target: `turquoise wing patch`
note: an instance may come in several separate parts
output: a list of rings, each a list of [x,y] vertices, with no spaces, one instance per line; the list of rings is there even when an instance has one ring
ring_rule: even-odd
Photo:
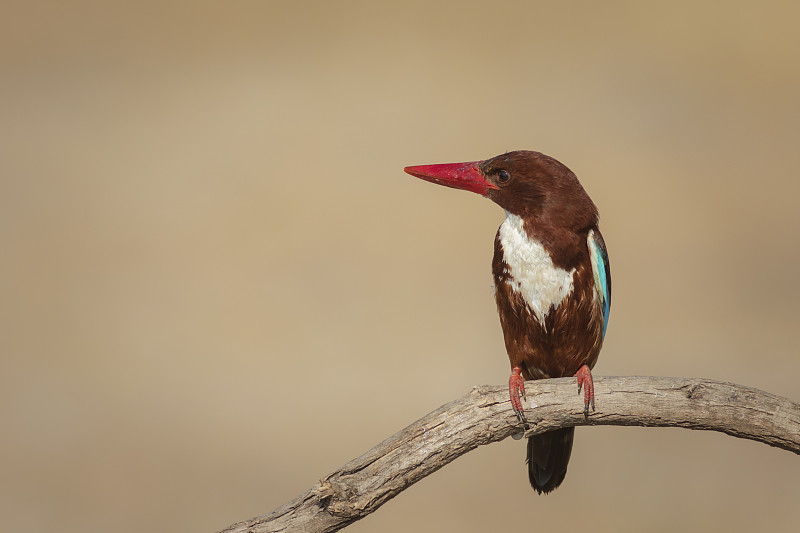
[[[611,285],[610,268],[607,251],[602,236],[598,230],[591,230],[587,239],[589,250],[596,291],[603,307],[603,336],[605,336],[606,329],[610,313],[611,293]]]

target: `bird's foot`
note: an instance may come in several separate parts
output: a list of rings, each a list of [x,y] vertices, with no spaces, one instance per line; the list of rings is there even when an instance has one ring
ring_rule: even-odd
[[[578,385],[578,393],[580,393],[583,386],[584,392],[584,400],[585,404],[584,413],[588,418],[590,403],[593,411],[595,410],[594,386],[591,371],[587,365],[583,365],[576,373]]]
[[[528,429],[528,424],[524,415],[524,411],[521,399],[527,402],[524,385],[524,380],[521,374],[521,367],[513,367],[511,375],[509,379],[509,388],[510,400],[513,410],[525,429]]]

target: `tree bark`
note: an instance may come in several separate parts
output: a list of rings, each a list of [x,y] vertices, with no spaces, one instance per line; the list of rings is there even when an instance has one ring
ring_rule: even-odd
[[[521,434],[523,429],[510,407],[508,388],[495,386],[478,386],[464,396],[440,407],[322,479],[305,493],[269,514],[232,525],[223,531],[229,533],[284,532],[288,531],[321,532],[336,531],[369,514],[411,485],[476,447]],[[597,410],[584,415],[582,396],[576,399],[576,380],[568,378],[531,381],[526,383],[527,398],[525,415],[531,427],[524,434],[529,436],[568,426],[601,425],[668,427],[719,431],[735,437],[750,439],[800,454],[800,404],[750,387],[703,379],[655,377],[599,377],[594,380]]]

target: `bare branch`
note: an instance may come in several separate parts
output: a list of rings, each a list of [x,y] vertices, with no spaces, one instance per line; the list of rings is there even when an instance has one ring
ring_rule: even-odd
[[[304,494],[267,515],[231,525],[224,533],[301,531],[308,532],[333,532],[367,515],[409,486],[478,446],[498,441],[523,431],[509,404],[507,388],[494,386],[476,387],[468,394],[435,410],[324,478]],[[526,382],[528,402],[526,416],[532,427],[525,435],[530,436],[562,427],[589,425],[605,425],[669,427],[719,431],[737,437],[755,440],[800,454],[800,404],[750,387],[702,379],[651,377],[607,377],[595,379],[597,411],[584,418],[582,401],[576,398],[576,380],[567,378]]]

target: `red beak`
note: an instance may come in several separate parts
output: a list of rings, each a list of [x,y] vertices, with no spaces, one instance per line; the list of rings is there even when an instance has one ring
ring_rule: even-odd
[[[466,190],[487,196],[490,189],[498,189],[498,187],[487,180],[478,168],[482,161],[462,163],[441,164],[407,167],[403,170],[409,174],[427,181],[454,188]]]

